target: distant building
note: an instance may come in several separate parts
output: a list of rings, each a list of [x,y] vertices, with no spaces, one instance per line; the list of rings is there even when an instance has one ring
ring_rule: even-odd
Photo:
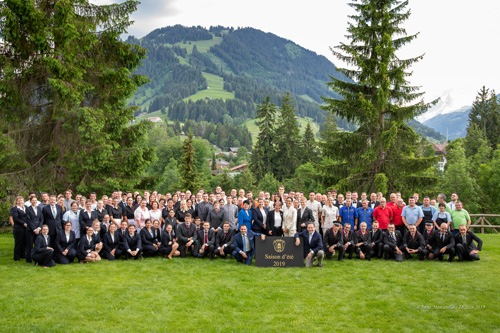
[[[149,117],[145,119],[147,120],[154,123],[160,123],[164,121],[159,117]]]
[[[216,158],[215,162],[216,164],[216,170],[219,170],[228,169],[230,164],[229,162],[224,160],[220,158]],[[209,161],[209,165],[211,168],[212,164],[212,159],[210,159]]]
[[[445,166],[447,162],[446,155],[446,150],[447,144],[445,143],[443,144],[432,144],[433,150],[434,148],[435,156],[439,158],[438,162],[438,166],[439,170],[444,171],[444,166]]]
[[[241,172],[247,169],[248,165],[248,163],[244,163],[242,164],[241,164],[230,169],[228,169],[232,172]]]

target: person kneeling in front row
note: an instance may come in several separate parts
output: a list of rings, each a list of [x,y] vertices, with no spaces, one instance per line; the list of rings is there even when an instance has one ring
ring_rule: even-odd
[[[296,246],[299,246],[302,240],[304,252],[304,257],[306,261],[306,267],[312,267],[315,258],[319,259],[318,260],[318,267],[322,267],[322,263],[324,256],[323,244],[321,235],[316,231],[313,223],[308,223],[305,230],[299,233],[295,233],[295,242]]]

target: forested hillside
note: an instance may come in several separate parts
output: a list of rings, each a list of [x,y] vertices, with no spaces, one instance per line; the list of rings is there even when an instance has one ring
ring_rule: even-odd
[[[153,112],[161,111],[162,118],[183,123],[189,120],[210,122],[208,123],[239,126],[255,116],[256,105],[262,102],[267,95],[271,102],[279,105],[284,94],[290,93],[294,101],[297,116],[307,118],[318,124],[323,124],[326,112],[319,107],[323,102],[322,97],[339,97],[325,84],[332,77],[347,79],[341,75],[327,58],[305,49],[291,41],[251,28],[238,28],[212,27],[208,30],[201,27],[185,27],[177,25],[154,30],[141,39],[130,37],[127,42],[142,45],[147,51],[147,57],[137,72],[150,77],[150,82],[139,88],[130,103],[139,106],[136,116],[145,116]],[[439,140],[444,138],[437,133],[415,122],[412,126],[421,134]],[[345,130],[353,130],[357,127],[342,119],[337,119],[338,126]],[[239,143],[247,141],[248,134],[242,129],[244,137],[234,139]],[[226,147],[236,145],[231,140],[226,140]],[[214,145],[219,142],[211,141]],[[251,142],[247,147],[251,149]]]

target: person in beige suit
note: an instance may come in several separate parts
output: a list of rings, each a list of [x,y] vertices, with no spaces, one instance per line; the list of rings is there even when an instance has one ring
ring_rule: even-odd
[[[286,206],[284,210],[283,219],[283,236],[288,237],[294,237],[296,232],[296,230],[297,210],[293,207],[292,202],[293,199],[289,197],[289,198],[286,199]]]

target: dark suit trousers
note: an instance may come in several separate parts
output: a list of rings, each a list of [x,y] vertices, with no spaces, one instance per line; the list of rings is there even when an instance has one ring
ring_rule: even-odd
[[[215,254],[220,256],[223,258],[226,258],[228,254],[229,255],[232,255],[232,253],[234,250],[234,245],[229,245],[223,249],[224,255],[221,256],[220,253],[219,251],[215,251]]]
[[[342,246],[334,248],[337,254],[338,252],[338,261],[342,261],[344,257],[345,251],[344,247]],[[330,254],[329,247],[324,250],[327,259],[333,259],[333,256],[331,252]]]
[[[40,252],[32,254],[32,260],[36,262],[41,266],[46,266],[50,267],[55,266],[55,264],[53,260],[53,257],[54,251],[53,251],[49,249],[45,249]]]
[[[197,253],[198,249],[197,243],[193,243],[189,250],[186,246],[186,244],[180,244],[179,242],[179,248],[178,248],[181,257],[186,257],[188,250],[192,255],[193,257],[197,257]]]
[[[357,253],[358,257],[359,255],[359,251],[362,251],[364,254],[366,259],[370,259],[372,256],[372,251],[370,246],[364,244],[359,247],[358,246]]]
[[[119,248],[118,247],[115,251],[115,255],[114,256],[109,252],[103,249],[101,252],[102,252],[102,256],[108,260],[110,260],[112,261],[119,258],[122,255],[123,251]]]
[[[399,262],[403,261],[403,257],[402,253],[401,255],[396,253],[396,249],[392,249],[389,245],[385,244],[384,247],[384,257],[386,260],[390,259],[394,259]],[[400,249],[402,252],[404,251],[400,248]]]
[[[455,249],[453,248],[445,249],[447,250],[443,253],[440,253],[440,249],[442,248],[436,248],[438,249],[434,249],[433,252],[434,258],[439,260],[443,260],[444,254],[448,254],[449,256],[448,261],[452,262],[455,256]]]
[[[66,255],[66,256],[59,252],[54,253],[54,258],[55,262],[62,264],[68,264],[73,262],[76,256],[76,250],[74,249],[70,249]]]
[[[144,257],[149,257],[153,256],[158,253],[158,252],[154,246],[152,245],[143,245],[143,253]]]
[[[468,246],[464,246],[464,245],[460,243],[456,245],[456,251],[458,255],[458,257],[460,261],[465,260],[473,261],[474,260],[480,260],[479,255],[477,254],[470,255],[470,253],[473,249]]]
[[[14,260],[18,261],[19,260],[26,257],[25,253],[26,249],[26,229],[24,228],[14,228],[13,230],[14,242]]]
[[[27,263],[31,263],[32,262],[31,255],[31,251],[33,247],[34,243],[34,239],[35,240],[37,235],[33,233],[30,229],[27,229],[26,232],[25,254],[26,261]]]
[[[210,246],[206,247],[203,253],[199,253],[198,251],[198,256],[199,258],[203,258],[207,256],[208,254],[209,258],[213,258],[214,254],[215,245],[208,245]]]
[[[252,260],[254,253],[255,252],[251,250],[246,252],[247,258],[245,259],[239,252],[233,251],[233,257],[239,262],[244,263],[247,265],[251,265]]]

